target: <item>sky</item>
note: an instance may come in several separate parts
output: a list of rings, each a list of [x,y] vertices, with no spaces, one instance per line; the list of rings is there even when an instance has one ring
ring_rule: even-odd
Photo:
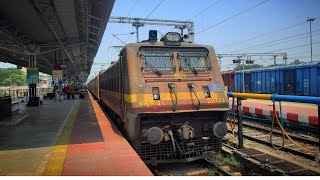
[[[175,20],[189,20],[194,21],[195,27],[195,43],[202,44],[212,45],[218,54],[235,53],[264,53],[269,52],[284,53],[288,53],[288,62],[290,63],[296,58],[306,62],[310,62],[310,48],[309,23],[305,21],[309,17],[317,18],[312,22],[313,44],[313,61],[320,61],[320,0],[173,0],[116,0],[112,11],[111,16],[136,17],[143,18],[151,18]],[[112,33],[126,43],[132,43],[136,41],[136,35],[129,32],[135,32],[135,28],[130,24],[125,24],[109,23],[106,29],[97,54],[94,60],[95,63],[106,63],[105,69],[113,61],[118,60],[118,50],[110,46],[121,46],[124,44],[113,36]],[[146,25],[139,30],[140,40],[148,39],[148,30],[157,30],[163,34],[170,31],[181,31],[172,27]],[[273,63],[272,57],[252,57],[256,64],[269,65]],[[231,70],[236,66],[232,64],[232,58],[223,57],[221,70]],[[91,79],[102,67],[99,65],[93,65],[89,79]],[[283,63],[282,57],[277,57],[277,63]],[[2,62],[0,67],[4,67]]]

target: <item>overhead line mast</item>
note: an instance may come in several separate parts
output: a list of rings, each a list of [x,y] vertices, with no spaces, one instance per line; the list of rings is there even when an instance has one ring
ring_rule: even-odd
[[[306,21],[310,23],[310,48],[311,52],[310,50],[311,56],[311,63],[313,61],[312,50],[312,25],[311,27],[312,22],[316,19],[314,18],[312,18],[308,17]]]

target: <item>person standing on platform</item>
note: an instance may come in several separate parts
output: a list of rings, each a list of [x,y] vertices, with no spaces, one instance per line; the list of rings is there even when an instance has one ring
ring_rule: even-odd
[[[70,84],[67,84],[66,88],[67,98],[68,99],[70,99],[71,91],[72,91],[71,88]]]
[[[59,102],[62,102],[62,80],[59,80],[58,85],[58,98]]]
[[[71,94],[73,100],[75,97],[75,90],[76,90],[74,85],[72,85],[71,88]]]
[[[66,87],[67,86],[63,85],[62,93],[63,97],[63,99],[67,98],[65,97],[66,93]]]

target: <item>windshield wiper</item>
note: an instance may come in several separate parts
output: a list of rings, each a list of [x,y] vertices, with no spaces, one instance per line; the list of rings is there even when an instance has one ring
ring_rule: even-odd
[[[187,58],[185,58],[185,62],[189,69],[196,75],[198,74],[198,71],[193,67],[191,67],[190,60]],[[187,63],[187,61],[188,61],[188,62]]]
[[[153,72],[159,76],[163,74],[156,68],[150,64],[146,62],[145,61],[145,65],[148,66],[153,69],[152,72]]]

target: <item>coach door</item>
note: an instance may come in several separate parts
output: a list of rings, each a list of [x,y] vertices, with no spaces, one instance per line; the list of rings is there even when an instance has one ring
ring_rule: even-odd
[[[288,69],[284,71],[284,93],[287,95],[295,95],[296,93],[296,84],[295,86],[296,81],[295,70],[293,69]]]

